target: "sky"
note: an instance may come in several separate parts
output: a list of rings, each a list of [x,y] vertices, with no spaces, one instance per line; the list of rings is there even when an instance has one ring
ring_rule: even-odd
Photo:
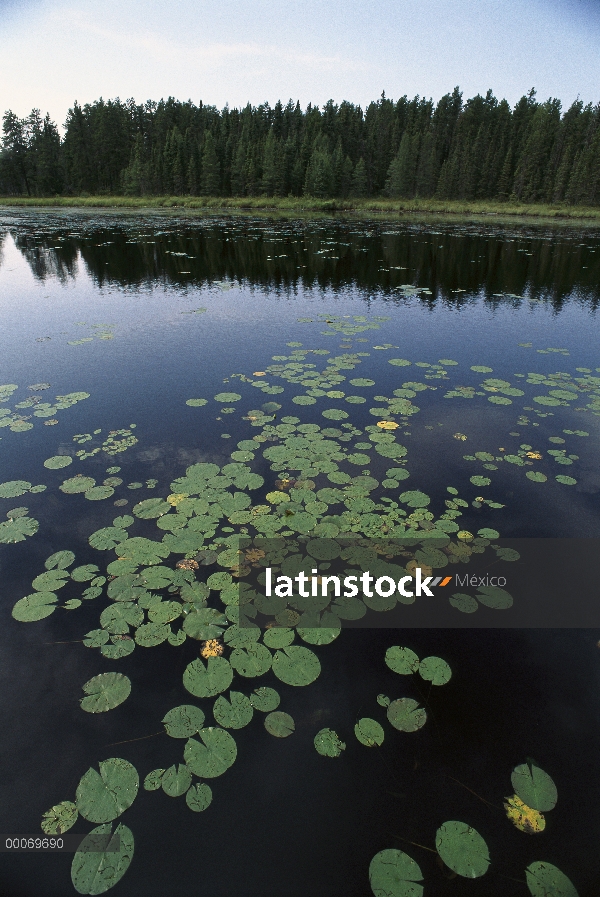
[[[328,100],[347,100],[364,106],[384,94],[393,99],[417,95],[436,100],[459,85],[465,99],[491,89],[498,98],[506,98],[512,105],[534,86],[539,100],[557,96],[566,108],[579,97],[585,102],[600,102],[600,0],[161,0],[0,0],[0,115],[9,108],[22,118],[35,106],[62,126],[74,101],[84,104],[100,97],[144,100],[172,96],[222,108],[292,99],[322,105]]]

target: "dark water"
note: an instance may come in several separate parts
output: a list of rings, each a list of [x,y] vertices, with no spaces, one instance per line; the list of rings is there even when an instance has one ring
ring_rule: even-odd
[[[517,452],[523,443],[543,455],[544,483],[527,480],[526,467],[498,463],[485,494],[504,507],[469,506],[460,522],[467,531],[489,526],[510,537],[597,538],[600,534],[600,503],[598,387],[590,380],[574,404],[534,405],[532,387],[510,406],[443,395],[458,386],[479,390],[486,377],[563,373],[563,381],[599,376],[598,300],[600,293],[600,235],[595,230],[286,220],[239,217],[195,220],[165,216],[4,213],[0,216],[0,384],[19,384],[5,407],[27,400],[29,384],[51,383],[41,399],[83,390],[91,397],[57,413],[54,427],[32,416],[33,430],[0,429],[0,481],[23,480],[47,485],[45,492],[0,500],[0,516],[22,504],[40,524],[38,534],[17,544],[0,545],[2,611],[0,677],[2,788],[0,832],[36,834],[42,812],[62,800],[72,800],[83,772],[109,756],[125,757],[143,777],[152,769],[181,762],[183,742],[164,735],[114,746],[158,731],[167,709],[190,700],[180,676],[199,648],[190,638],[179,649],[166,644],[111,662],[74,641],[95,627],[106,596],[35,623],[16,623],[10,612],[52,552],[70,548],[81,563],[107,563],[87,543],[88,535],[145,498],[169,495],[171,482],[198,460],[226,464],[237,443],[258,433],[244,417],[267,400],[283,405],[278,414],[325,426],[322,409],[344,407],[358,430],[375,423],[369,406],[326,397],[307,407],[290,402],[306,388],[268,378],[286,391],[267,395],[231,374],[265,371],[274,356],[291,356],[295,343],[336,354],[365,352],[344,375],[375,380],[371,395],[389,394],[407,380],[435,387],[418,393],[419,412],[405,422],[410,476],[403,488],[424,490],[443,511],[449,485],[474,499],[470,477],[489,473],[463,454]],[[276,687],[297,731],[287,740],[268,736],[259,718],[235,733],[239,759],[225,775],[211,781],[213,801],[206,813],[191,813],[182,799],[142,790],[122,820],[135,834],[135,857],[114,895],[216,895],[369,895],[368,865],[378,850],[405,849],[422,867],[426,895],[518,895],[527,893],[524,870],[533,860],[548,860],[570,877],[581,896],[599,894],[600,774],[597,759],[600,730],[600,632],[588,630],[456,630],[347,630],[331,645],[314,648],[322,663],[322,675],[306,689],[284,686],[273,674],[232,684],[246,693],[257,684]],[[540,835],[520,833],[505,818],[501,801],[512,793],[510,772],[528,757],[533,757],[558,785],[558,802]],[[67,856],[0,856],[0,894],[49,897],[73,893]],[[431,850],[438,826],[451,818],[466,821],[484,837],[491,855],[490,870],[479,880],[447,877]],[[395,675],[382,662],[386,649],[395,643],[446,659],[454,673],[442,689]],[[108,714],[84,714],[78,706],[84,681],[115,668],[132,680],[131,698]],[[45,458],[99,445],[108,433],[135,424],[136,445],[113,457],[100,453],[62,470],[45,469]],[[411,735],[392,729],[376,699],[378,693],[427,701],[426,727]],[[57,489],[63,480],[79,471],[100,481],[113,463],[124,481],[107,500],[93,502]],[[386,733],[382,748],[367,749],[353,737],[354,722],[365,715],[381,721]],[[348,747],[339,759],[321,758],[313,748],[313,737],[323,727],[335,729]],[[230,390],[244,396],[236,413],[222,413],[212,396]],[[346,335],[325,322],[354,322],[355,315],[379,327]],[[563,466],[546,453],[550,444],[578,457]],[[251,466],[272,486],[275,475],[259,454]],[[136,521],[136,535],[157,536],[154,521]],[[380,480],[393,462],[376,458],[370,469]],[[212,405],[188,408],[185,400],[204,396]],[[129,491],[126,484],[151,479],[159,484]],[[388,358],[410,359],[411,367],[389,366]],[[308,356],[307,361],[325,368],[327,356]],[[85,833],[91,826],[80,818],[73,831]],[[73,435],[90,433],[90,442],[73,443]],[[555,481],[564,473],[577,481],[571,486]],[[589,436],[563,435],[566,428]],[[210,701],[200,701],[210,719]]]

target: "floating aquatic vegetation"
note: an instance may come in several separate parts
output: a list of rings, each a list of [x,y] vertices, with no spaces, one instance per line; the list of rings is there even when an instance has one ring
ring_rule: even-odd
[[[82,687],[86,695],[80,702],[82,709],[90,713],[96,713],[105,712],[118,706],[128,698],[131,691],[131,683],[129,678],[119,673],[103,673],[89,680]]]
[[[384,742],[384,731],[381,725],[376,721],[370,718],[361,718],[355,725],[354,729],[355,735],[359,742],[368,747],[379,746]]]
[[[113,834],[111,824],[105,824],[96,827],[84,838],[74,856],[71,868],[72,882],[78,893],[86,895],[99,895],[113,887],[123,876],[129,867],[134,854],[134,839],[131,830],[123,824],[118,824]],[[99,850],[97,845],[106,843],[106,850]]]
[[[324,728],[315,735],[314,744],[316,751],[323,756],[335,758],[339,757],[342,751],[346,749],[346,745],[341,740],[335,731],[329,728]]]
[[[545,818],[540,812],[526,805],[516,794],[505,799],[504,805],[508,819],[521,831],[531,834],[542,832],[545,828]]]
[[[489,850],[483,838],[475,829],[463,822],[457,821],[448,821],[439,828],[436,834],[436,848],[443,862],[454,872],[461,876],[468,878],[480,877],[486,873],[490,864]]]
[[[70,801],[63,801],[43,814],[41,825],[42,831],[49,835],[59,835],[64,833],[70,829],[76,822],[79,814],[76,804]]]
[[[557,789],[551,777],[537,766],[531,759],[528,762],[515,767],[511,776],[511,781],[516,794],[523,802],[533,809],[542,812],[546,812],[553,809],[557,801]]]
[[[292,717],[287,713],[279,711],[275,711],[268,713],[264,720],[265,729],[272,735],[279,738],[285,738],[292,734],[295,730],[295,723]]]
[[[397,849],[386,849],[377,853],[371,861],[369,868],[369,880],[371,888],[375,897],[419,897],[423,896],[423,886],[418,883],[424,879],[419,866],[412,858],[402,851]]]
[[[545,861],[537,861],[530,864],[525,871],[526,877],[526,882],[532,897],[546,897],[550,894],[554,897],[578,897],[577,891],[568,877],[552,864]]]

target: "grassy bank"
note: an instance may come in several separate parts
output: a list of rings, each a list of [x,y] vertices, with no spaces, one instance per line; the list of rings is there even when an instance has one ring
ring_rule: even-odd
[[[115,209],[182,209],[187,211],[224,210],[311,213],[342,213],[362,215],[381,215],[387,217],[410,215],[483,216],[513,217],[529,219],[553,219],[569,221],[600,221],[600,208],[545,204],[529,204],[514,202],[459,201],[424,199],[407,200],[377,199],[320,199],[308,197],[250,197],[236,198],[230,197],[150,196],[142,197],[106,196],[56,197],[38,198],[40,197],[0,197],[0,205],[5,207]]]

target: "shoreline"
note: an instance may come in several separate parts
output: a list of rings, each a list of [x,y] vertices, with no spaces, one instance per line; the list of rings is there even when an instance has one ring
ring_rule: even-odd
[[[151,210],[198,212],[256,212],[308,214],[314,213],[395,218],[426,216],[437,216],[463,218],[467,216],[489,219],[530,220],[550,220],[559,223],[600,223],[600,208],[558,205],[464,201],[406,200],[369,199],[361,200],[319,199],[308,197],[281,198],[265,197],[224,197],[154,196],[138,197],[116,196],[39,197],[0,197],[0,208],[78,209]]]

